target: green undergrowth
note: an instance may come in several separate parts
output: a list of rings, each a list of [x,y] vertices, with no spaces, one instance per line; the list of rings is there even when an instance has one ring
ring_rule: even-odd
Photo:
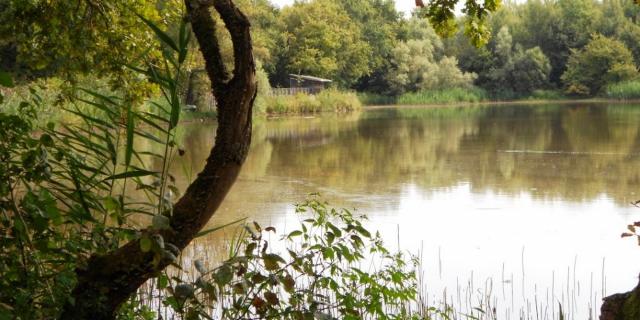
[[[569,98],[559,90],[534,90],[529,96],[524,99],[529,100],[563,100]]]
[[[396,96],[389,96],[366,92],[367,93],[359,93],[358,96],[364,105],[415,105],[438,104],[461,103],[475,103],[490,100],[488,93],[483,89],[476,87],[470,88],[454,88],[438,90],[426,90],[415,92],[409,92]]]
[[[536,90],[527,95],[520,95],[510,92],[490,93],[478,87],[474,87],[468,89],[456,88],[405,93],[399,96],[393,96],[367,92],[362,92],[358,93],[358,97],[363,105],[367,106],[394,105],[416,105],[439,104],[473,103],[497,101],[550,100],[566,100],[568,97],[558,90]]]
[[[605,88],[604,95],[605,97],[610,98],[623,100],[634,99],[640,99],[640,80],[632,80],[609,85]]]
[[[393,96],[369,92],[358,92],[358,98],[362,104],[366,106],[385,105],[393,105],[397,103],[397,97]]]
[[[365,226],[366,218],[348,210],[332,208],[316,195],[295,207],[301,221],[297,229],[289,230],[278,240],[273,240],[279,232],[274,227],[263,227],[255,222],[244,226],[229,245],[229,258],[213,267],[211,261],[193,260],[190,271],[185,264],[179,269],[164,273],[141,289],[134,301],[140,304],[133,310],[148,311],[160,300],[163,307],[157,310],[161,314],[173,314],[183,319],[411,319],[444,319],[448,316],[440,309],[425,306],[419,295],[418,258],[399,252],[393,252],[386,248],[379,233],[370,232]],[[160,293],[159,297],[148,299],[148,293],[155,289]]]
[[[303,94],[299,94],[288,96],[283,95],[277,96],[269,96],[263,97],[264,101],[264,105],[262,111],[267,114],[297,114],[327,112],[349,112],[359,110],[362,105],[355,93],[341,91],[334,89],[329,89],[321,92],[315,95]]]
[[[404,105],[429,104],[436,103],[479,102],[488,100],[488,95],[485,90],[473,87],[475,88],[455,88],[440,90],[431,90],[408,93],[399,96],[397,100],[397,104]]]

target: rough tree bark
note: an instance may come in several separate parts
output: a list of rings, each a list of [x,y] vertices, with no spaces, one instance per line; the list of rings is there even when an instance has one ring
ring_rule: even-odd
[[[205,60],[207,73],[211,81],[213,93],[218,103],[218,125],[215,142],[204,168],[174,207],[174,213],[170,220],[171,229],[160,232],[165,242],[173,244],[181,250],[185,248],[195,236],[207,223],[218,208],[237,177],[250,147],[252,124],[252,107],[257,92],[249,22],[246,16],[229,0],[185,0],[189,20]],[[77,270],[78,282],[72,293],[73,301],[66,304],[61,315],[61,319],[113,319],[117,308],[124,302],[147,280],[155,276],[172,261],[162,261],[156,265],[152,264],[153,252],[142,253],[137,239],[106,255],[91,257],[86,267]],[[211,15],[211,6],[219,14],[231,36],[234,50],[234,69],[232,74],[228,73],[222,59],[216,33],[216,24]],[[149,229],[142,232],[151,233],[155,232]]]
[[[628,292],[619,294],[615,294],[604,298],[601,310],[600,320],[636,320],[640,319],[640,282],[633,290]]]

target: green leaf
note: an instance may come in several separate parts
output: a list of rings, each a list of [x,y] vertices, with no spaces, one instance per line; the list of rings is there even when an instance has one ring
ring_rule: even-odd
[[[126,136],[125,159],[125,168],[128,168],[131,162],[131,158],[133,153],[134,127],[134,116],[132,110],[132,103],[129,103],[127,107],[127,119]]]
[[[152,240],[147,237],[142,237],[140,240],[140,248],[142,252],[147,252],[151,250],[152,244]]]
[[[216,226],[212,228],[199,232],[194,238],[194,239],[203,236],[221,229],[231,225],[236,224],[242,221],[246,220],[246,217],[239,219],[226,224],[220,226]]]
[[[179,56],[178,61],[179,59],[179,63],[183,63],[185,61],[188,51],[188,46],[190,38],[190,34],[191,34],[187,29],[187,23],[183,21],[180,26],[179,39],[180,45]]]
[[[175,286],[174,290],[174,294],[178,299],[183,300],[194,295],[194,289],[191,284],[183,283],[182,283]]]
[[[233,273],[230,267],[226,264],[225,264],[217,270],[217,271],[213,276],[214,280],[218,285],[223,286],[227,284],[231,281],[233,277]]]
[[[332,260],[334,257],[334,252],[332,248],[328,247],[321,250],[324,259]]]
[[[342,233],[341,230],[331,223],[329,222],[326,223],[326,224],[328,228],[330,228],[332,230],[336,237],[341,237]]]
[[[111,211],[115,210],[120,207],[120,205],[117,199],[113,197],[109,196],[104,199],[104,205],[106,210]]]
[[[168,278],[165,274],[161,274],[157,279],[157,285],[159,289],[163,289],[167,287],[169,282],[168,279]]]
[[[129,171],[113,175],[105,179],[106,180],[115,180],[134,177],[140,177],[145,176],[152,175],[156,174],[156,172],[144,170],[142,169],[138,169],[130,171]]]
[[[175,93],[175,89],[171,94],[171,107],[170,122],[169,129],[172,129],[176,127],[178,123],[180,114],[180,102],[176,92]]]
[[[80,88],[80,90],[86,93],[91,95],[101,101],[105,101],[113,105],[117,105],[119,104],[115,101],[120,99],[119,98],[114,96],[107,96],[93,90],[85,88]],[[100,108],[104,111],[108,113],[112,113],[115,114],[116,112],[111,109],[105,108]],[[103,106],[105,105],[90,103],[93,105],[99,107],[99,106]],[[79,99],[82,101],[86,101],[87,100]]]
[[[140,15],[141,14],[137,14],[139,18],[145,22],[155,33],[160,39],[162,42],[166,44],[177,52],[179,52],[179,50],[176,44],[170,36],[159,28],[156,24]]]
[[[270,271],[274,271],[278,269],[279,267],[279,263],[285,263],[285,261],[283,258],[276,254],[266,254],[263,256],[265,268],[266,269]]]
[[[9,87],[9,88],[14,87],[14,83],[10,74],[6,72],[2,71],[0,71],[0,86]]]
[[[295,287],[295,281],[293,277],[289,274],[287,274],[282,280],[281,282],[283,283],[285,291],[291,293],[294,291]]]
[[[290,238],[302,235],[302,231],[298,230],[296,230],[289,233],[287,237]]]
[[[355,230],[362,235],[368,238],[371,238],[371,236],[370,232],[361,226],[355,226]]]
[[[40,141],[44,146],[48,147],[52,147],[54,143],[53,139],[50,135],[45,133],[40,137]]]
[[[245,249],[245,255],[248,256],[252,255],[254,250],[256,249],[257,245],[255,242],[248,243]]]

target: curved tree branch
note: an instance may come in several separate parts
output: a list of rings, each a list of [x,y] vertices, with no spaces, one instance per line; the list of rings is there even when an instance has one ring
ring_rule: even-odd
[[[211,81],[215,96],[223,93],[224,87],[230,78],[223,61],[216,33],[216,22],[212,17],[209,8],[212,4],[204,3],[200,3],[196,1],[184,1],[187,7],[188,17],[191,23],[192,29],[200,46],[200,50],[205,59],[205,67]]]
[[[251,124],[252,108],[257,90],[250,32],[250,24],[246,16],[229,0],[215,0],[211,1],[185,0],[192,27],[205,60],[207,73],[211,81],[213,93],[218,103],[218,126],[214,145],[203,169],[175,205],[170,222],[171,230],[160,232],[165,242],[173,244],[182,251],[196,235],[207,223],[219,207],[237,177],[248,152],[251,140]],[[91,257],[86,267],[77,269],[78,282],[72,293],[73,300],[65,305],[61,318],[66,319],[113,319],[117,308],[124,302],[147,280],[155,276],[170,264],[170,260],[153,261],[154,253],[141,251],[139,240],[133,240],[109,254]],[[234,76],[230,79],[221,58],[219,43],[215,35],[216,25],[210,11],[210,2],[216,8],[231,36],[234,49]],[[142,232],[149,234],[157,232],[149,229]]]

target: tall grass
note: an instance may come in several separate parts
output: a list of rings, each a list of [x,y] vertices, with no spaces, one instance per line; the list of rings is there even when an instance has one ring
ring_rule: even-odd
[[[404,105],[442,104],[448,103],[469,102],[478,102],[488,100],[489,97],[486,91],[476,86],[471,88],[453,88],[438,90],[426,90],[415,92],[408,92],[398,96],[382,95],[382,94],[367,92],[358,93],[358,97],[363,105],[391,105],[395,104]]]
[[[439,90],[427,90],[423,91],[406,93],[401,95],[397,98],[397,104],[406,105],[416,105],[423,104],[444,103],[469,102],[473,103],[488,100],[488,95],[486,91],[480,88],[474,87],[466,89],[460,88],[455,88]]]
[[[422,249],[418,252],[416,269],[403,271],[414,273],[416,294],[412,298],[404,300],[407,313],[405,319],[428,320],[495,320],[499,319],[514,320],[597,319],[599,314],[599,302],[606,294],[606,279],[603,259],[602,270],[592,270],[589,278],[576,277],[576,269],[580,269],[577,263],[579,257],[575,256],[574,264],[562,270],[549,270],[549,282],[535,283],[541,279],[531,280],[525,272],[525,252],[523,247],[521,272],[515,272],[504,265],[492,275],[471,272],[457,276],[454,286],[442,279],[447,270],[442,268],[444,254],[439,253],[436,257],[425,257]],[[238,246],[246,227],[242,226],[220,240],[198,239],[180,255],[180,268],[172,268],[165,272],[165,277],[178,282],[197,282],[201,274],[196,265],[198,260],[208,270],[219,268],[227,257],[232,257]],[[150,280],[138,290],[136,299],[141,305],[166,319],[179,318],[169,305],[161,303],[168,296],[157,278]],[[232,308],[231,301],[220,295],[217,304],[207,306],[206,312],[214,319],[224,319],[216,309]],[[271,252],[283,251],[283,237],[279,242],[273,241],[269,246]],[[369,266],[374,269],[381,264],[367,255],[361,266]],[[396,313],[395,305],[384,305],[382,310],[390,316]],[[367,301],[368,295],[362,291],[354,292],[354,298]],[[328,290],[319,289],[319,296],[335,299]],[[309,282],[302,280],[300,289],[308,288]],[[341,275],[337,275],[332,278],[337,281],[341,280]],[[424,262],[431,260],[430,266],[438,265],[430,268]],[[326,312],[335,314],[336,310],[330,309]],[[323,259],[319,254],[314,262]],[[369,316],[361,319],[376,319]],[[433,273],[428,277],[427,272]]]
[[[297,114],[327,112],[348,112],[360,109],[362,105],[355,93],[339,91],[334,89],[328,89],[316,95],[303,94],[299,94],[291,96],[270,96],[264,97],[265,114]]]
[[[619,99],[623,100],[628,99],[640,99],[640,80],[632,80],[608,85],[605,89],[604,95],[608,98]]]
[[[567,99],[567,96],[563,94],[563,92],[559,90],[545,90],[539,89],[541,90],[535,90],[525,99],[532,100],[558,100]]]
[[[481,88],[473,87],[468,89],[458,88],[454,88],[439,90],[432,90],[406,93],[399,96],[384,95],[376,93],[366,92],[362,92],[358,93],[358,97],[363,105],[373,106],[376,105],[393,105],[397,104],[406,105],[441,104],[467,102],[471,102],[513,100],[561,100],[567,98],[560,90],[535,90],[528,95],[524,95],[511,92],[507,92],[489,93]]]
[[[392,105],[397,103],[397,96],[386,95],[370,92],[358,92],[357,94],[358,98],[363,105],[373,106],[374,105]]]

